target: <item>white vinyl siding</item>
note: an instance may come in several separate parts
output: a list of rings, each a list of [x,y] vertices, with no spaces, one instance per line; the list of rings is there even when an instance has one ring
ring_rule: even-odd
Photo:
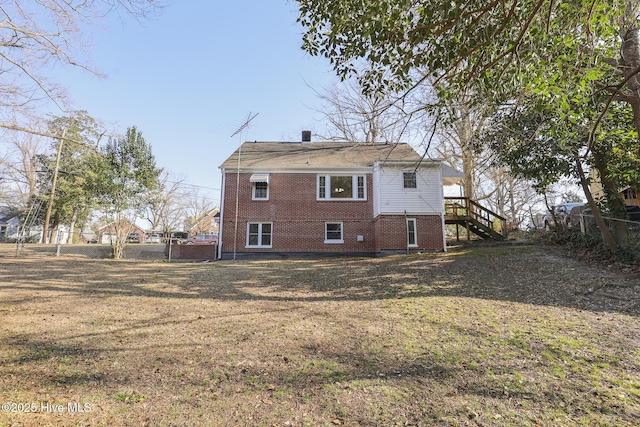
[[[375,190],[374,205],[374,215],[387,214],[441,214],[444,210],[442,180],[440,166],[427,166],[416,168],[416,188],[404,188],[406,167],[378,165],[374,173],[374,186]]]

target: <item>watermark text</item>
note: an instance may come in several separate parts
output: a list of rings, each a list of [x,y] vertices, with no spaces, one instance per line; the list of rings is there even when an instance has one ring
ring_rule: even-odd
[[[5,402],[0,404],[0,411],[7,413],[85,413],[90,412],[92,408],[91,403],[75,402],[68,402],[65,404],[54,403],[42,401],[43,402]]]

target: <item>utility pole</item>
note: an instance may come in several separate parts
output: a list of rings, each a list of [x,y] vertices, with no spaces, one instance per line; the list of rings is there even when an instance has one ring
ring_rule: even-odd
[[[51,192],[49,200],[48,207],[45,217],[44,227],[42,241],[45,244],[49,243],[48,240],[48,231],[50,219],[54,198],[56,188],[57,178],[59,166],[63,144],[66,134],[66,129],[63,129],[61,138],[59,139],[59,143],[57,153],[52,184]]]

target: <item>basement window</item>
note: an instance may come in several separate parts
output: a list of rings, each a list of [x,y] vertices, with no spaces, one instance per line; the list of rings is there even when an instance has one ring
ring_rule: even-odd
[[[344,243],[343,234],[343,222],[326,222],[325,225],[325,243]]]
[[[248,223],[247,228],[247,247],[270,248],[272,247],[272,223]]]

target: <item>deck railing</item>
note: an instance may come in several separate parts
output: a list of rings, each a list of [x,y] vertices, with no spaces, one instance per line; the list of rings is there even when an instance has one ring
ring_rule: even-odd
[[[498,214],[486,208],[475,201],[466,197],[445,197],[445,218],[456,219],[463,221],[469,221],[478,223],[485,228],[501,235],[506,238],[507,234],[506,219]]]

